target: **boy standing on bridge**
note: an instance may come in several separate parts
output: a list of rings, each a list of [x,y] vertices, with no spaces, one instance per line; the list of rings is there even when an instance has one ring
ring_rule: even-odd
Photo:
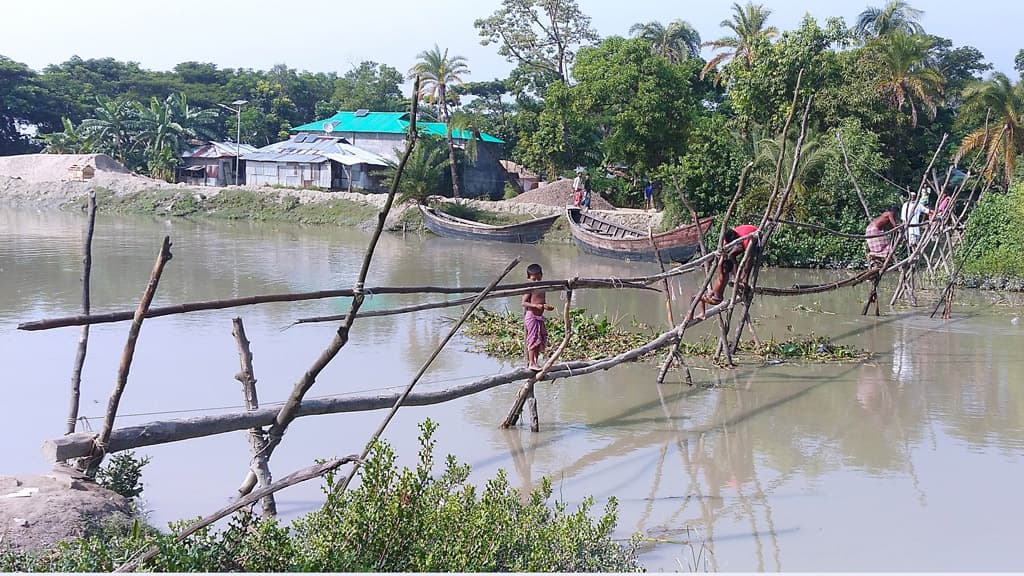
[[[544,353],[548,343],[548,337],[543,312],[555,309],[546,303],[544,291],[535,291],[523,295],[522,305],[525,310],[524,318],[525,332],[525,340],[528,365],[529,369],[537,371],[540,367],[537,360],[540,354]],[[533,263],[527,267],[527,279],[532,282],[539,282],[544,275],[540,264]]]

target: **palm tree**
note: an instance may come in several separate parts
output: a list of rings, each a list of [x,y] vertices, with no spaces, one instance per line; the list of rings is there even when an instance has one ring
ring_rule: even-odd
[[[80,133],[100,150],[107,151],[114,155],[122,164],[126,163],[128,154],[134,146],[131,125],[134,115],[133,101],[123,97],[112,99],[106,96],[101,95],[96,97],[99,105],[95,110],[96,117],[84,119],[79,126]]]
[[[920,35],[910,35],[899,32],[895,32],[882,37],[876,45],[882,66],[882,73],[876,85],[877,89],[889,102],[892,107],[899,111],[903,110],[904,105],[909,105],[911,114],[911,125],[917,127],[918,108],[923,108],[933,119],[936,113],[936,102],[942,91],[944,79],[939,71],[935,68],[930,50],[932,45],[927,37]]]
[[[986,110],[990,112],[994,121],[987,131],[983,125],[966,136],[956,154],[958,160],[966,154],[977,151],[984,152],[986,160],[986,170],[983,176],[990,181],[994,178],[997,166],[1001,165],[1006,182],[1010,182],[1014,171],[1016,157],[1024,151],[1024,82],[1013,83],[1007,76],[1001,73],[994,73],[989,80],[970,85],[964,92],[965,103],[963,111],[965,115]],[[1005,129],[1000,139],[1000,133]]]
[[[429,196],[440,193],[443,171],[449,162],[445,158],[444,147],[438,139],[433,137],[422,137],[414,148],[405,165],[399,185],[397,202],[400,204],[410,202],[425,204]],[[385,184],[390,187],[397,173],[398,163],[389,159],[389,167],[377,174],[384,176]]]
[[[410,69],[409,78],[419,76],[421,80],[421,96],[435,107],[442,122],[448,123],[450,115],[448,87],[464,83],[459,75],[470,73],[467,62],[463,56],[448,56],[448,50],[441,51],[435,43],[434,49],[421,52],[417,56],[420,60]],[[449,159],[454,197],[459,197],[459,190],[454,141],[449,130],[447,140],[449,151]]]
[[[734,12],[731,20],[724,20],[720,23],[721,27],[731,30],[733,34],[702,44],[718,50],[727,50],[716,55],[707,62],[701,72],[701,78],[725,62],[741,59],[748,68],[752,62],[752,47],[757,40],[763,38],[772,38],[778,35],[778,29],[773,26],[764,26],[772,11],[759,4],[749,2],[743,8],[737,3],[733,3],[732,8]],[[721,79],[721,71],[716,76],[716,80]]]
[[[698,32],[687,22],[676,18],[666,27],[659,22],[655,21],[634,24],[629,31],[631,35],[643,39],[651,44],[653,53],[664,57],[672,63],[679,63],[689,57],[698,57],[700,50],[701,40]]]
[[[863,38],[880,37],[896,32],[912,35],[917,34],[922,34],[924,30],[918,19],[925,13],[921,10],[913,8],[907,3],[900,0],[891,0],[882,8],[869,7],[859,14],[852,32]]]
[[[827,151],[821,144],[820,133],[808,132],[802,144],[800,158],[793,181],[793,188],[782,213],[794,215],[801,219],[809,216],[805,212],[809,195],[814,192],[828,158]],[[774,182],[775,173],[782,144],[781,135],[773,138],[762,138],[754,142],[754,168],[752,176],[756,188],[762,191],[765,201]],[[788,137],[782,165],[787,174],[792,165],[796,146],[795,138]]]

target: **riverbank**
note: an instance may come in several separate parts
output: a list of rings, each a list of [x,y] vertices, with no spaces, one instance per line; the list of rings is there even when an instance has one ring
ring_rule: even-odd
[[[90,193],[96,192],[99,212],[186,217],[204,217],[266,221],[285,221],[306,224],[370,227],[376,223],[376,215],[386,202],[386,195],[351,192],[257,186],[200,187],[168,183],[132,174],[97,172],[97,176],[87,181],[53,180],[36,180],[0,175],[0,204],[47,210],[84,210]],[[508,200],[494,201],[435,197],[436,202],[460,205],[497,216],[511,222],[563,213],[563,206]],[[626,209],[594,210],[604,218],[639,229],[660,228],[663,213]],[[425,231],[421,217],[412,204],[393,206],[385,227],[393,231]],[[567,224],[561,219],[542,241],[559,243],[572,242]]]

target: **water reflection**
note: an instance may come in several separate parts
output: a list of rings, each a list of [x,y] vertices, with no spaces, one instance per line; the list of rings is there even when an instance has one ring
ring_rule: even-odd
[[[641,530],[653,540],[643,557],[650,569],[673,570],[692,562],[688,540],[708,549],[709,570],[1002,570],[1018,568],[1015,529],[1024,508],[1016,494],[1024,451],[1024,328],[1009,321],[1021,312],[1020,303],[964,291],[974,304],[956,306],[950,322],[927,317],[931,307],[897,311],[878,318],[859,316],[863,292],[856,288],[799,298],[758,298],[752,311],[761,339],[813,332],[874,352],[870,361],[852,365],[748,365],[725,371],[693,363],[693,388],[675,371],[663,386],[655,386],[656,365],[636,364],[538,387],[541,432],[497,429],[516,392],[512,385],[443,405],[402,410],[388,433],[404,464],[414,461],[416,424],[427,416],[439,421],[438,450],[474,465],[472,480],[479,482],[505,467],[514,485],[528,492],[545,475],[554,481],[556,496],[575,504],[586,495],[620,499],[619,537]],[[141,293],[163,234],[171,234],[174,255],[158,291],[157,304],[265,293],[347,287],[355,276],[368,235],[358,230],[100,216],[95,240],[93,306],[98,311],[132,309]],[[10,417],[2,423],[4,435],[26,439],[9,445],[8,471],[44,470],[37,448],[41,440],[61,433],[77,328],[27,334],[13,330],[16,321],[75,313],[80,305],[80,239],[84,215],[0,210],[0,362]],[[243,315],[253,349],[262,402],[280,400],[333,335],[334,324],[298,326],[281,331],[297,318],[345,312],[347,299],[272,305],[146,320],[118,424],[137,424],[179,409],[186,417],[199,408],[241,406],[230,318]],[[384,235],[375,258],[370,285],[484,285],[513,257],[543,264],[548,277],[632,276],[657,271],[654,265],[617,262],[581,254],[572,246],[472,245],[426,236]],[[442,338],[459,308],[359,321],[350,344],[320,378],[313,395],[366,392],[405,384]],[[142,450],[153,457],[146,490],[157,522],[209,512],[232,494],[248,461],[244,433]],[[378,423],[380,412],[299,419],[273,460],[278,476],[320,458],[353,452]],[[127,325],[95,326],[83,380],[83,415],[100,415],[113,381]],[[472,343],[458,337],[438,359],[420,387],[443,387],[499,372],[510,365],[471,351]],[[665,302],[658,293],[589,291],[577,294],[577,306],[663,327]],[[832,281],[850,272],[767,270],[762,281],[775,286]],[[295,515],[316,506],[322,496],[312,484],[283,492],[280,509]],[[673,281],[678,317],[698,285],[695,277]],[[363,306],[368,310],[416,303],[417,296],[375,296]],[[493,309],[518,309],[511,299],[487,303]]]

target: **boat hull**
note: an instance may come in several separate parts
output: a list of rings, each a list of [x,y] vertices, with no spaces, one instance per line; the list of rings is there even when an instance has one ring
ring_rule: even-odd
[[[432,207],[419,206],[425,226],[436,235],[449,238],[477,241],[491,241],[511,243],[537,243],[561,215],[556,215],[540,218],[517,224],[502,226],[492,226],[458,218],[445,214]]]
[[[657,258],[649,236],[639,231],[604,220],[574,208],[567,208],[567,216],[574,241],[581,251],[598,256],[632,261],[655,262]],[[699,249],[699,240],[696,226],[690,225],[680,227],[664,233],[655,234],[653,238],[663,262],[687,262]],[[700,221],[700,233],[706,232],[715,218],[709,217]]]

